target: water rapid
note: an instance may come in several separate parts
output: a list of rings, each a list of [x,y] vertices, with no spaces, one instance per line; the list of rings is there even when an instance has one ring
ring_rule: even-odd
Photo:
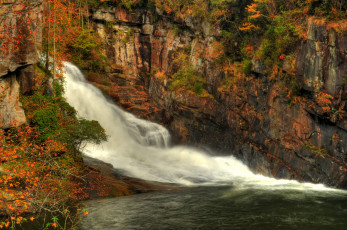
[[[124,111],[106,99],[99,89],[90,84],[85,80],[83,75],[77,67],[69,63],[65,63],[65,96],[67,100],[77,111],[79,116],[91,120],[97,120],[105,128],[106,132],[109,137],[108,141],[98,145],[87,144],[82,151],[88,156],[99,159],[112,164],[116,168],[122,170],[128,175],[146,180],[162,182],[175,183],[184,185],[219,184],[231,184],[238,188],[242,188],[291,189],[306,190],[304,189],[329,190],[326,186],[287,180],[278,180],[254,174],[241,162],[231,156],[225,157],[211,156],[199,150],[190,147],[178,146],[170,147],[169,142],[170,136],[167,130],[163,127],[157,124],[139,119],[131,114]]]

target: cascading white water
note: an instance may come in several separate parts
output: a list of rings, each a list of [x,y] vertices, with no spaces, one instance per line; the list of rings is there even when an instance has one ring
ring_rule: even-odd
[[[165,128],[157,124],[139,119],[121,109],[107,100],[102,94],[100,90],[85,81],[84,77],[77,67],[69,63],[65,63],[65,96],[67,100],[77,111],[79,116],[91,120],[97,120],[105,128],[106,132],[109,137],[108,141],[98,145],[87,144],[82,151],[87,155],[104,161],[112,164],[115,168],[123,170],[129,175],[147,180],[162,182],[177,183],[186,185],[210,183],[232,183],[240,188],[260,187],[271,189],[280,189],[284,188],[297,189],[329,189],[322,185],[304,184],[296,181],[282,180],[278,180],[254,174],[243,164],[232,156],[224,157],[220,157],[210,156],[194,148],[180,146],[176,147],[169,147],[169,133]]]

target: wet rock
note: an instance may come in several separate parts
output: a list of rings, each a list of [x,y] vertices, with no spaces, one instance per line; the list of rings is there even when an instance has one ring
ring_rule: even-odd
[[[347,32],[345,31],[340,34],[337,33],[333,28],[327,29],[325,25],[320,25],[312,19],[309,23],[309,28],[307,34],[307,40],[303,41],[301,45],[296,64],[296,71],[301,83],[305,89],[313,92],[317,92],[324,89],[330,94],[335,96],[343,86],[343,79],[347,73],[347,58],[346,54]]]
[[[15,10],[19,12],[23,9],[22,5],[24,1],[10,1],[6,0],[0,7],[0,17],[4,17],[6,19],[0,21],[0,28],[15,28],[8,31],[12,39],[7,40],[11,43],[15,40],[13,38],[19,38],[19,44],[18,49],[14,49],[12,45],[5,45],[6,39],[0,40],[1,47],[7,51],[3,50],[0,56],[0,78],[10,72],[14,72],[17,68],[28,65],[37,63],[39,59],[39,49],[42,39],[42,17],[41,13],[43,8],[41,0],[31,0],[29,5],[30,9],[26,14],[17,14]],[[27,23],[27,16],[30,20],[30,23]]]
[[[122,43],[116,40],[112,45],[114,56],[110,56],[128,80],[114,81],[124,88],[113,91],[115,97],[122,98],[126,95],[144,95],[145,100],[156,108],[155,113],[140,112],[147,110],[142,107],[144,101],[139,100],[129,107],[121,98],[119,102],[125,109],[136,108],[136,112],[146,118],[160,122],[170,129],[175,143],[186,143],[211,148],[223,155],[233,154],[246,163],[255,172],[275,177],[322,183],[338,187],[346,188],[347,154],[347,119],[343,116],[328,114],[317,104],[317,96],[323,91],[333,96],[332,106],[340,111],[346,110],[346,84],[343,84],[343,79],[346,75],[346,32],[338,33],[333,29],[317,23],[312,19],[309,23],[307,40],[302,41],[298,48],[295,68],[288,62],[283,62],[283,71],[292,74],[296,73],[301,92],[307,97],[290,97],[287,87],[264,78],[265,67],[261,60],[252,59],[252,74],[257,75],[238,79],[235,75],[235,82],[226,88],[220,87],[226,79],[225,73],[217,69],[210,56],[216,51],[214,47],[218,28],[212,28],[205,22],[198,22],[189,17],[182,21],[157,10],[158,16],[155,22],[151,19],[151,14],[145,11],[137,10],[130,14],[123,10],[112,23],[116,31],[106,33],[107,37],[117,36],[131,29],[133,33],[130,39]],[[205,86],[206,94],[203,96],[182,88],[170,89],[170,82],[173,75],[178,69],[176,58],[182,51],[186,54],[191,64],[206,80]],[[231,11],[240,16],[246,1],[230,1]],[[138,84],[143,87],[129,87]],[[102,20],[108,20],[106,16]]]
[[[114,169],[112,165],[96,159],[86,156],[85,155],[83,160],[85,165],[89,171],[90,175],[86,179],[86,186],[85,190],[89,195],[89,199],[94,199],[104,197],[110,197],[131,195],[135,194],[161,190],[170,190],[179,188],[174,185],[172,185],[161,183],[145,181],[140,179],[130,177],[124,175],[124,172],[121,172]],[[92,175],[96,176],[100,182],[99,186],[96,187],[94,186],[91,187],[88,185],[96,183],[90,180],[96,179]]]
[[[264,74],[266,69],[266,68],[262,61],[255,58],[253,58],[252,61],[252,68],[251,70],[255,73],[260,74]]]
[[[19,101],[20,86],[16,78],[16,74],[11,74],[4,78],[0,78],[0,128],[9,128],[14,125],[18,126],[23,124],[27,121],[21,104]]]
[[[26,122],[24,111],[19,100],[19,92],[26,93],[32,90],[33,84],[33,71],[32,64],[36,64],[39,60],[39,50],[42,40],[42,16],[41,14],[43,7],[41,0],[34,0],[29,3],[25,1],[13,1],[5,0],[0,6],[0,17],[5,19],[0,21],[0,29],[8,29],[7,33],[12,37],[10,40],[2,39],[0,42],[0,46],[2,49],[0,56],[0,128],[8,128],[13,125],[21,125]],[[18,48],[14,49],[12,45],[6,45],[6,42],[14,42],[16,37],[19,42]],[[21,14],[17,14],[23,10],[26,3],[29,10]],[[29,18],[29,24],[27,21]]]

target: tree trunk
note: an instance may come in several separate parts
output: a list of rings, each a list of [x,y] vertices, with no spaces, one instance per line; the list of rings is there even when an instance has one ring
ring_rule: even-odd
[[[46,40],[47,38],[46,57],[46,61],[45,65],[47,66],[45,66],[47,73],[49,70],[49,42],[50,38],[49,40],[50,25],[50,21],[48,19],[47,32],[47,36]],[[50,18],[50,4],[48,1],[47,10],[48,10],[47,13],[47,18]]]
[[[53,24],[53,79],[56,79],[56,40],[55,42],[56,38],[56,5],[56,1],[54,1],[54,12],[52,13],[54,13],[53,17],[54,15]]]

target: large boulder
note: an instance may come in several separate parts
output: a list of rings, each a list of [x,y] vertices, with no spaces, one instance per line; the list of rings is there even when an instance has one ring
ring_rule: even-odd
[[[4,0],[0,2],[0,37],[1,35],[0,44],[0,128],[9,128],[12,124],[17,125],[21,125],[26,121],[24,112],[19,101],[21,86],[25,88],[24,91],[29,91],[32,84],[33,68],[29,67],[39,61],[39,52],[42,40],[42,14],[43,7],[42,0],[33,0],[29,3],[24,0]]]

